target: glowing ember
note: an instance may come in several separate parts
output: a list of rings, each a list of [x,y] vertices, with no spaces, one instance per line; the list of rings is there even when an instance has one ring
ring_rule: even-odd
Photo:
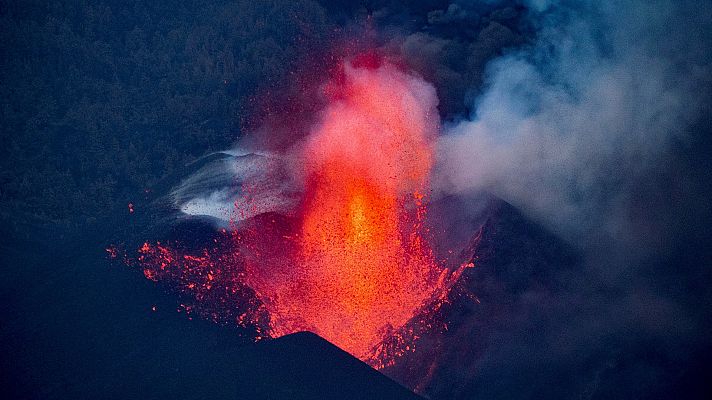
[[[305,140],[288,153],[291,164],[298,165],[304,193],[294,217],[263,214],[225,234],[222,240],[231,244],[228,252],[206,250],[198,256],[180,253],[165,246],[145,244],[139,251],[139,262],[147,279],[174,282],[185,293],[191,293],[203,314],[215,320],[232,319],[241,325],[252,325],[274,337],[305,330],[312,331],[377,367],[388,363],[384,358],[400,353],[384,343],[394,343],[406,350],[412,350],[415,335],[402,333],[416,317],[438,308],[463,269],[450,270],[436,262],[428,242],[428,230],[424,225],[429,175],[432,163],[432,141],[438,129],[437,102],[433,88],[422,80],[378,59],[371,58],[345,64],[323,88],[329,102],[320,115],[320,121]],[[249,194],[235,207],[250,207]],[[193,305],[183,307],[190,313]]]

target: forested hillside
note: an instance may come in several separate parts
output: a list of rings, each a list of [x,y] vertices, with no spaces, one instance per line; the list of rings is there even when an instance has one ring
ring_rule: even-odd
[[[384,51],[394,53],[437,88],[442,116],[463,114],[480,86],[487,62],[508,47],[522,44],[519,8],[496,3],[476,3],[467,10],[440,0],[425,0],[403,3],[386,0],[339,2],[303,0],[235,1],[205,0],[182,2],[89,0],[0,1],[0,128],[3,139],[0,154],[0,215],[7,224],[16,224],[30,217],[34,220],[80,226],[113,213],[125,213],[128,202],[137,201],[161,179],[179,173],[185,164],[212,151],[226,149],[244,132],[256,127],[269,111],[279,111],[290,92],[301,90],[294,74],[312,74],[312,81],[322,76],[309,70],[324,68],[324,61],[338,44],[370,39]]]
[[[0,6],[0,115],[3,143],[0,149],[0,207],[6,216],[25,212],[49,221],[71,220],[80,224],[125,205],[163,177],[206,152],[227,148],[237,137],[252,107],[250,102],[255,94],[284,84],[283,79],[303,49],[323,43],[328,27],[322,8],[312,1],[234,1],[156,2],[144,0],[104,1],[32,1],[10,2]]]

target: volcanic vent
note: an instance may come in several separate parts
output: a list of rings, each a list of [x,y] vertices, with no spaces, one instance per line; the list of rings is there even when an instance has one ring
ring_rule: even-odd
[[[429,180],[433,159],[433,142],[438,129],[437,100],[433,86],[381,58],[371,55],[341,62],[321,88],[326,103],[306,137],[286,151],[268,156],[277,161],[259,164],[267,167],[260,178],[242,182],[229,230],[218,236],[215,246],[195,255],[180,250],[178,245],[143,245],[138,261],[147,278],[173,285],[192,300],[187,309],[218,321],[257,326],[263,336],[276,337],[300,331],[312,331],[374,366],[387,364],[394,351],[384,351],[383,344],[415,326],[423,315],[440,305],[463,268],[449,268],[435,256],[427,221]],[[281,186],[272,180],[288,179],[301,189],[289,212],[273,213],[260,202],[262,194]],[[403,348],[411,349],[413,344],[401,341]],[[237,157],[235,163],[246,162],[244,158]],[[250,215],[245,220],[233,216]]]

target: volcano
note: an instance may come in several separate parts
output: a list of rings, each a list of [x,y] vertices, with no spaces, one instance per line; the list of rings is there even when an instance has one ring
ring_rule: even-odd
[[[214,237],[214,245],[195,251],[175,243],[145,242],[140,246],[136,260],[148,280],[165,282],[193,298],[181,307],[211,320],[253,327],[257,333],[256,339],[275,338],[304,330],[316,333],[376,368],[391,363],[396,355],[414,348],[412,340],[421,329],[434,329],[428,315],[447,301],[448,292],[460,277],[469,257],[442,258],[443,249],[434,248],[436,233],[430,222],[430,174],[433,162],[434,141],[439,125],[434,88],[417,76],[405,72],[387,60],[370,55],[341,62],[320,89],[325,103],[309,133],[301,140],[281,152],[235,150],[212,156],[171,192],[172,200],[182,213],[225,221],[221,233]]]

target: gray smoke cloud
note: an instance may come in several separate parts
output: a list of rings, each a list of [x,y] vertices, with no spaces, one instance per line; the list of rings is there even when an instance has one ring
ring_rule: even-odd
[[[535,42],[496,59],[488,65],[484,92],[476,99],[470,119],[447,124],[439,145],[438,191],[457,194],[488,191],[506,200],[573,242],[584,243],[592,241],[629,244],[645,239],[654,244],[661,229],[649,215],[637,216],[635,208],[646,208],[644,193],[642,204],[638,191],[643,181],[658,170],[672,146],[689,140],[691,127],[708,106],[712,76],[709,39],[712,9],[710,2],[634,1],[590,1],[554,2],[537,0],[529,3],[529,17],[537,31]]]
[[[712,90],[712,3],[687,1],[580,1],[529,1],[521,11],[525,44],[510,47],[489,62],[480,87],[477,73],[458,73],[458,79],[470,77],[469,90],[478,96],[470,103],[471,116],[445,122],[439,143],[434,188],[444,198],[462,198],[488,192],[512,204],[529,218],[514,217],[510,207],[492,231],[491,246],[481,250],[483,262],[471,273],[468,289],[482,301],[464,305],[452,315],[448,332],[428,338],[412,358],[390,371],[395,378],[414,383],[432,398],[669,398],[671,393],[688,393],[707,383],[699,376],[710,374],[705,361],[709,356],[710,252],[710,142]],[[430,45],[423,53],[438,61],[441,50],[468,40],[463,37],[416,33],[406,39],[403,54],[416,39]],[[419,365],[431,366],[432,378],[417,382],[407,371]],[[476,47],[488,49],[484,27],[464,53],[471,55]],[[565,246],[551,235],[549,230],[569,243]],[[495,26],[489,19],[479,26]],[[428,67],[444,69],[440,63]]]

